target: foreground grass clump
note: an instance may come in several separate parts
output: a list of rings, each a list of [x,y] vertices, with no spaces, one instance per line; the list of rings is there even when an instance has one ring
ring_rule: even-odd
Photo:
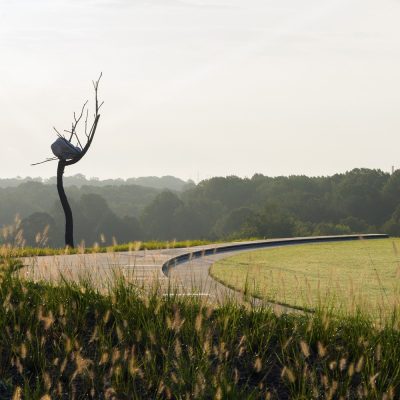
[[[59,286],[26,282],[14,277],[6,270],[2,275],[0,288],[0,398],[49,399],[89,398],[100,399],[316,399],[350,398],[393,399],[400,397],[400,345],[399,318],[394,314],[391,322],[377,329],[365,315],[339,316],[321,310],[314,314],[278,314],[267,308],[256,308],[241,306],[229,301],[222,306],[215,307],[194,297],[184,297],[171,294],[163,295],[155,288],[152,293],[140,294],[135,287],[120,280],[106,295],[100,295],[86,282],[76,284],[65,282]]]
[[[210,270],[213,277],[234,288],[256,296],[295,306],[314,309],[329,302],[346,309],[362,308],[378,317],[400,305],[400,257],[397,250],[400,246],[400,239],[381,239],[377,240],[360,240],[348,242],[310,244],[276,248],[241,254],[218,261]]]

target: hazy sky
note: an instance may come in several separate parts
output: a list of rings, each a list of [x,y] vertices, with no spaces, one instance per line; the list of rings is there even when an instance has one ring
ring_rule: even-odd
[[[68,168],[67,174],[81,173],[102,178],[169,174],[195,180],[217,175],[251,176],[256,172],[268,175],[286,175],[293,174],[324,175],[359,167],[390,169],[391,164],[400,167],[400,0],[58,0],[0,0],[0,177],[55,175],[56,162],[33,167],[29,164],[51,155],[50,144],[57,138],[51,128],[69,129],[73,110],[78,111],[85,99],[92,100],[91,80],[103,71],[100,95],[105,102],[97,134],[91,150],[79,164]]]

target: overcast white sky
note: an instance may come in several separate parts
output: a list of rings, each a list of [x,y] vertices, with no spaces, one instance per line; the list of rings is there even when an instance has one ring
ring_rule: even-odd
[[[391,164],[400,167],[400,0],[71,0],[0,0],[0,177],[55,175],[56,162],[33,167],[29,163],[51,156],[50,145],[56,138],[51,126],[61,129],[69,128],[73,110],[78,110],[86,99],[92,100],[91,81],[103,70],[100,94],[105,103],[96,138],[90,151],[79,164],[68,169],[67,175],[78,173],[105,178],[156,175],[172,175],[195,180],[217,175],[252,176],[255,172],[270,175],[287,175],[292,174],[325,175],[358,167],[390,169]]]

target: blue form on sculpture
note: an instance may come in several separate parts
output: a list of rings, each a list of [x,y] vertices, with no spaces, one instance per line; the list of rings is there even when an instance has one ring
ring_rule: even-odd
[[[75,146],[70,142],[66,139],[62,137],[60,137],[51,145],[51,149],[54,155],[58,158],[62,160],[68,160],[76,158],[80,155],[82,150],[78,147]]]

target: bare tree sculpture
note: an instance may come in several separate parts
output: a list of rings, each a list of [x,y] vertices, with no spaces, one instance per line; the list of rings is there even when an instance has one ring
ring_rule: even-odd
[[[52,150],[56,157],[48,158],[44,161],[31,165],[37,165],[52,161],[58,160],[57,175],[57,188],[59,196],[65,216],[65,246],[74,248],[73,229],[73,217],[71,208],[64,190],[63,181],[63,176],[66,166],[75,164],[83,158],[89,149],[92,143],[98,124],[100,117],[99,111],[104,102],[99,103],[98,98],[98,89],[102,73],[97,80],[93,81],[93,85],[95,93],[95,110],[93,123],[88,131],[88,123],[89,111],[87,107],[88,101],[83,104],[79,116],[74,112],[71,130],[63,130],[69,134],[69,140],[54,127],[53,128],[56,132],[59,138],[52,144]],[[83,147],[77,129],[84,115],[85,115],[84,127],[84,131],[86,143]],[[77,147],[72,144],[73,138],[77,140]]]

